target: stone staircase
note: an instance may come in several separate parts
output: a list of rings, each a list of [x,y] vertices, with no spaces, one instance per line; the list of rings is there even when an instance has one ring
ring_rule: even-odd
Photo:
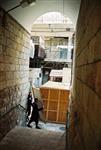
[[[65,150],[65,136],[64,132],[60,132],[48,131],[43,129],[39,130],[41,129],[37,129],[31,128],[32,129],[25,127],[17,127],[13,129],[3,138],[3,139],[0,143],[0,150]]]

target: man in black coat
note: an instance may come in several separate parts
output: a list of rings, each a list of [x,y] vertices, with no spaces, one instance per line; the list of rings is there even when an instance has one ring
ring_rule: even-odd
[[[32,102],[33,111],[32,109],[32,114],[27,126],[30,127],[31,127],[30,124],[34,121],[37,129],[41,129],[40,128],[38,125],[40,115],[39,117],[39,111],[43,110],[43,107],[39,108],[38,107],[38,100],[39,99],[35,98],[35,102],[33,104]]]
[[[27,99],[27,113],[29,117],[31,112],[32,99],[32,93],[30,91]]]

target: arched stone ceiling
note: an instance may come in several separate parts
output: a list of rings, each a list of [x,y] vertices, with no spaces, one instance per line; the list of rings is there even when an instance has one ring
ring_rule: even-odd
[[[23,27],[30,32],[34,21],[39,17],[44,14],[48,12],[59,12],[71,19],[71,20],[73,23],[74,27],[75,27],[77,20],[79,10],[80,6],[80,0],[36,0],[36,4],[34,6],[30,6],[25,8],[20,7],[15,9],[10,12],[9,12]],[[14,7],[19,4],[19,2],[22,0],[0,0],[0,6],[4,8],[6,11]]]
[[[71,37],[74,32],[74,27],[72,21],[69,19],[71,18],[65,17],[60,13],[58,12],[49,12],[41,16],[35,20],[31,30],[31,35],[34,36],[40,36],[44,37],[42,36],[48,37],[46,36],[55,37]]]

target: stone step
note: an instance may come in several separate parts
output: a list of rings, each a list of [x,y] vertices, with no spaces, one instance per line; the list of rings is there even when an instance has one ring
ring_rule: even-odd
[[[17,127],[15,128],[8,133],[1,142],[0,145],[0,150],[64,150],[65,148],[65,136],[63,132],[59,132],[49,131],[42,129],[36,129],[32,128],[32,129],[24,127]]]

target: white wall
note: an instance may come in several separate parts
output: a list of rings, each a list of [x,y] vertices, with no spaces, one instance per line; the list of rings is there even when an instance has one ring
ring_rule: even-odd
[[[40,79],[39,77],[39,73],[41,73],[41,68],[30,68],[29,71],[29,78],[32,86],[36,86],[34,85],[39,83],[37,83],[37,76],[39,79],[40,84],[39,82],[40,85],[42,81],[42,76]]]

